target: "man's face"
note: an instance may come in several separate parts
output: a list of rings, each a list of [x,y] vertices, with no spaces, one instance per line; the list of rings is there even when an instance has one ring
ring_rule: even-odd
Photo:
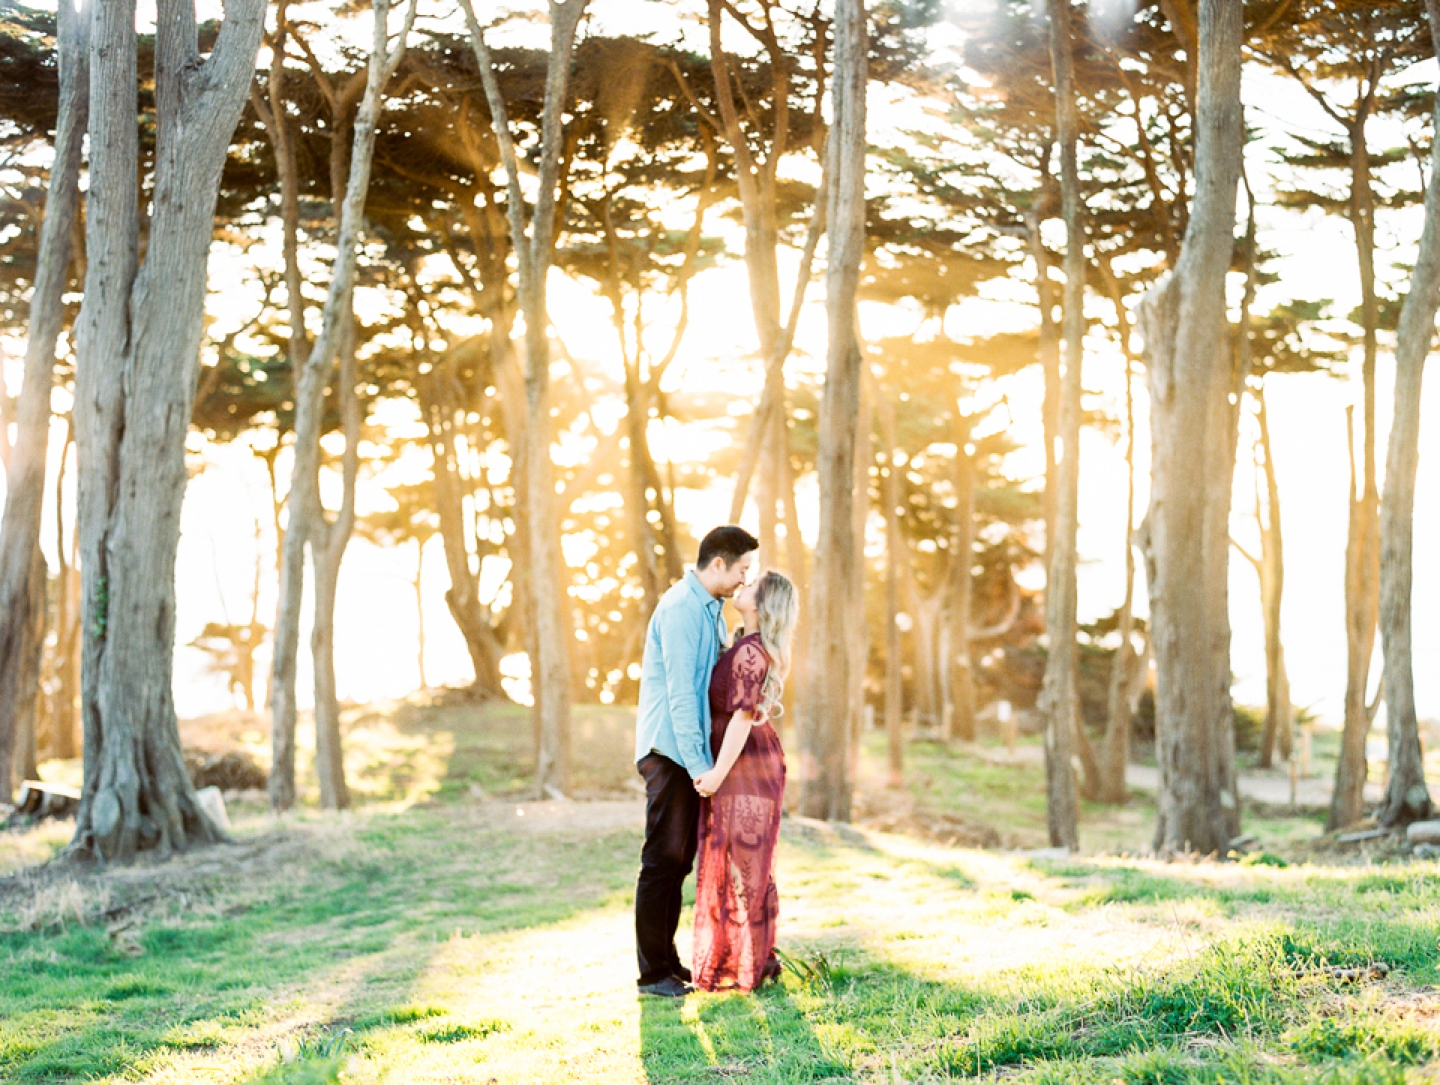
[[[747,583],[750,577],[756,553],[752,551],[742,556],[727,568],[723,568],[723,559],[721,563],[720,597],[731,597],[743,585]]]

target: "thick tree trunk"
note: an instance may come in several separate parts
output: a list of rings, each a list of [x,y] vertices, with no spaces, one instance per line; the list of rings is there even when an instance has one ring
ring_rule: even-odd
[[[1394,826],[1430,816],[1433,807],[1425,780],[1414,698],[1411,640],[1413,545],[1413,512],[1418,455],[1423,368],[1430,348],[1440,296],[1440,147],[1433,146],[1425,197],[1425,217],[1410,288],[1402,307],[1397,337],[1395,411],[1387,452],[1386,480],[1381,510],[1380,624],[1382,629],[1390,779],[1378,813],[1381,825]],[[1432,35],[1440,48],[1440,0],[1427,0],[1426,7]]]
[[[849,640],[852,596],[858,591],[862,541],[854,535],[854,471],[863,364],[857,330],[856,295],[864,253],[867,50],[868,31],[863,0],[839,0],[835,18],[833,125],[829,138],[830,224],[826,287],[828,338],[826,379],[821,403],[817,471],[820,493],[820,519],[809,613],[808,694],[802,716],[800,782],[800,810],[807,816],[847,821],[850,815],[850,783],[846,778],[853,717],[860,707],[851,701]]]
[[[406,47],[415,12],[415,0],[410,0],[396,44],[388,46],[389,0],[375,3],[371,53],[364,93],[355,118],[349,170],[342,201],[337,208],[337,250],[323,311],[320,335],[295,375],[295,443],[275,637],[272,690],[272,769],[269,788],[272,809],[285,810],[295,803],[296,662],[306,546],[323,546],[324,514],[319,495],[320,434],[325,392],[345,338],[353,332],[353,296],[357,251],[372,162],[373,147],[385,88]],[[316,703],[317,756],[320,752],[322,716],[331,709]],[[332,186],[338,198],[340,188],[336,182],[337,146],[332,148]],[[340,752],[326,748],[333,758],[328,768],[333,786]],[[327,794],[338,801],[341,791],[332,786],[328,792],[322,778],[322,802]],[[324,681],[320,659],[315,660],[317,692]],[[327,631],[315,630],[311,639],[318,635],[324,645]],[[321,589],[317,583],[316,604],[321,607]],[[325,563],[315,560],[317,570]]]
[[[88,108],[88,59],[90,7],[78,12],[72,4],[61,3],[58,10],[59,97],[54,158],[39,241],[30,307],[23,383],[16,410],[17,438],[6,465],[6,492],[3,516],[0,520],[0,801],[8,801],[13,793],[14,734],[20,705],[31,693],[26,687],[26,631],[34,625],[34,612],[45,610],[44,593],[37,597],[30,592],[32,564],[38,549],[43,504],[55,351],[64,313],[62,298],[69,278],[73,235],[79,199],[78,183]]]
[[[127,857],[142,849],[168,850],[223,837],[197,804],[184,769],[172,696],[175,605],[174,571],[186,472],[184,449],[196,381],[215,199],[231,136],[244,105],[263,31],[264,5],[260,0],[231,0],[210,57],[201,60],[194,6],[182,0],[160,0],[155,49],[156,146],[153,205],[146,258],[137,271],[138,240],[135,10],[131,1],[97,5],[91,38],[90,157],[86,292],[77,329],[79,352],[76,394],[85,626],[84,669],[85,782],[72,850],[108,859]]]
[[[1161,853],[1225,853],[1238,828],[1230,688],[1228,596],[1229,511],[1234,452],[1231,396],[1234,390],[1224,282],[1231,261],[1243,133],[1240,93],[1242,14],[1241,0],[1200,0],[1198,78],[1196,117],[1195,194],[1176,270],[1147,294],[1141,313],[1151,399],[1153,477],[1150,507],[1142,531],[1149,585],[1153,645],[1157,667],[1157,759],[1160,771],[1155,849]]]
[[[1085,261],[1077,160],[1078,123],[1073,76],[1070,0],[1048,0],[1057,118],[1057,132],[1061,153],[1061,188],[1066,231],[1063,370],[1060,383],[1060,454],[1055,477],[1054,534],[1050,543],[1046,595],[1047,660],[1041,702],[1046,719],[1047,819],[1051,846],[1074,848],[1078,846],[1076,787],[1073,762],[1081,722],[1078,683],[1077,600],[1076,582],[1078,514],[1079,452],[1083,357]]]

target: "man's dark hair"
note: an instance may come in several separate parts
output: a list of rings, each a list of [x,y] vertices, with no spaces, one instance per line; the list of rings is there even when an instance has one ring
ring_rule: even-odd
[[[727,569],[744,555],[758,549],[759,545],[758,540],[743,528],[733,525],[727,525],[713,529],[705,536],[700,545],[697,561],[697,568],[706,569],[716,557],[723,557]]]

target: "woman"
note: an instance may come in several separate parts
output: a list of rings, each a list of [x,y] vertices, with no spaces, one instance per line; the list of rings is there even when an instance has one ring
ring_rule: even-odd
[[[781,971],[774,952],[779,898],[774,879],[774,856],[779,830],[786,769],[783,751],[771,721],[778,717],[798,608],[796,588],[786,576],[771,570],[740,592],[734,602],[744,621],[742,635],[718,660],[709,689],[712,723],[711,746],[716,765],[694,781],[701,798],[695,916],[693,982],[701,990],[737,989],[750,992]]]

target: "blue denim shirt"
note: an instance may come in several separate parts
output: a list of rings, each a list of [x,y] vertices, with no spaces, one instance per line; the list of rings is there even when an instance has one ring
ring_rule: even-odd
[[[723,638],[722,603],[706,590],[692,569],[662,596],[650,620],[643,653],[636,735],[636,762],[654,750],[685,767],[693,779],[713,767],[709,741],[711,721],[708,690]]]

